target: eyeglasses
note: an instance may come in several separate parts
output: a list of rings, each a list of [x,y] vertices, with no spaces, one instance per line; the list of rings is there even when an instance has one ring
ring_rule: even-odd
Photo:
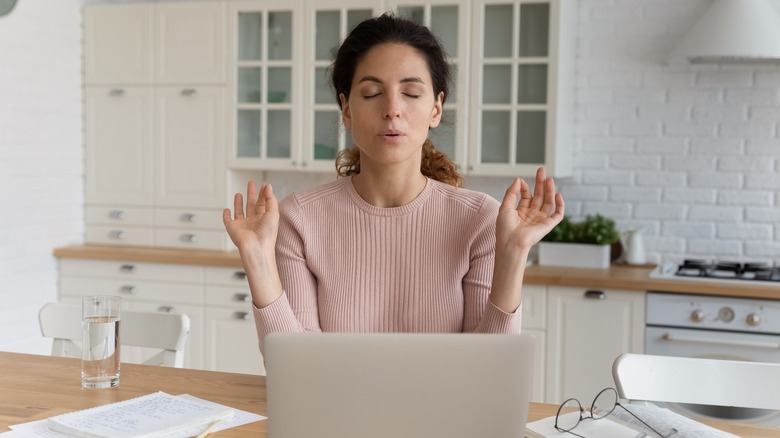
[[[677,429],[673,429],[668,435],[663,435],[622,405],[617,400],[617,391],[613,388],[606,388],[599,392],[593,401],[590,411],[586,412],[582,407],[581,403],[576,398],[571,398],[563,402],[560,406],[557,413],[554,426],[556,430],[584,438],[582,435],[572,432],[583,420],[588,419],[599,420],[611,414],[616,407],[620,407],[661,438],[667,438],[677,433]],[[567,416],[567,414],[573,412],[578,412],[579,416]]]

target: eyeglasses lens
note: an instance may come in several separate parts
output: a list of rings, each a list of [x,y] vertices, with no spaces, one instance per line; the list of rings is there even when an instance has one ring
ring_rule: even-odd
[[[576,427],[580,420],[581,404],[575,399],[569,399],[561,405],[557,419],[557,427],[561,430],[568,431]],[[565,415],[570,413],[571,415]]]
[[[617,393],[613,389],[609,388],[599,393],[593,403],[591,414],[594,419],[600,419],[610,414],[615,409],[617,401]]]

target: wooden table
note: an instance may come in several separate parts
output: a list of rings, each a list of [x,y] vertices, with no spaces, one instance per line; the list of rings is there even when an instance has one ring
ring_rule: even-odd
[[[8,426],[47,418],[51,416],[123,400],[158,391],[162,391],[175,395],[185,393],[242,410],[264,415],[266,411],[265,400],[265,378],[261,376],[127,364],[122,364],[120,387],[111,389],[87,390],[80,387],[80,361],[76,359],[0,352],[0,432],[6,431]],[[780,436],[780,430],[723,422],[712,421],[711,425],[746,438],[766,438]],[[260,421],[214,433],[214,437],[245,438],[266,437],[266,421]],[[529,422],[555,415],[558,406],[549,404],[530,403]]]

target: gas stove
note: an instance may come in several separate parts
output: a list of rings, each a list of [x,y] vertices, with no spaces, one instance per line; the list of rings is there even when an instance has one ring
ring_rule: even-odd
[[[773,284],[780,285],[780,266],[759,262],[745,262],[714,261],[695,259],[686,259],[681,264],[677,264],[669,262],[661,264],[649,275],[653,278],[672,278],[711,281],[721,281],[748,282],[760,284]]]

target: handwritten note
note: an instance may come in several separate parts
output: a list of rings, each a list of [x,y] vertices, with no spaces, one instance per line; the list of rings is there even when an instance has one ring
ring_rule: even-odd
[[[219,405],[202,403],[198,401],[170,395],[163,392],[158,392],[124,401],[48,418],[48,429],[85,438],[150,438],[163,437],[181,430],[207,424],[217,420],[230,419],[234,414],[234,409]]]

